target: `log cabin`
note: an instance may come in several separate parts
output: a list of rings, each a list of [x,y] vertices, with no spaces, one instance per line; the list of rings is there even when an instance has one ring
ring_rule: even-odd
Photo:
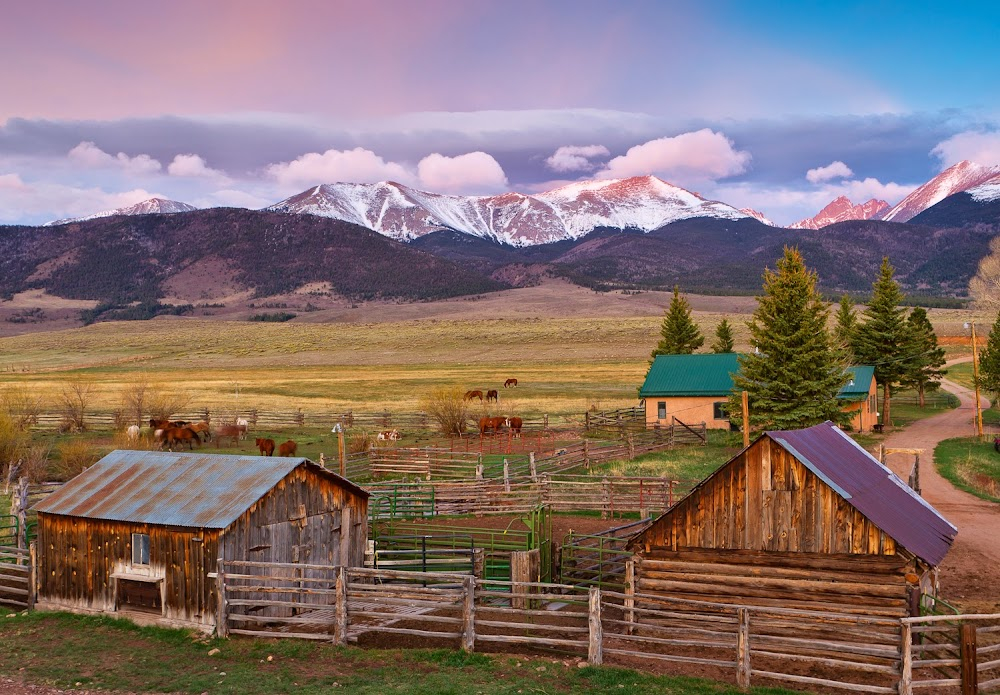
[[[791,608],[900,617],[918,612],[922,596],[936,594],[936,569],[953,542],[958,530],[898,477],[833,424],[828,422],[801,430],[767,432],[705,479],[677,504],[628,541],[627,547],[636,553],[635,592],[720,603]]]
[[[307,459],[299,458],[115,450],[33,507],[38,513],[36,608],[118,614],[140,622],[212,630],[216,619],[216,570],[219,559],[312,564],[362,566],[367,542],[367,491]]]

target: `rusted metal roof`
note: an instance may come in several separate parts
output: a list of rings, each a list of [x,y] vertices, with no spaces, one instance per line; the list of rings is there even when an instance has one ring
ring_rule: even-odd
[[[227,527],[292,471],[304,464],[358,495],[369,496],[364,489],[304,458],[273,457],[118,450],[112,452],[33,507],[37,512],[87,518],[174,526],[223,529]]]
[[[957,534],[957,529],[903,481],[832,423],[827,422],[806,429],[786,431],[770,431],[766,434],[832,487],[846,500],[904,548],[935,567],[943,560]]]

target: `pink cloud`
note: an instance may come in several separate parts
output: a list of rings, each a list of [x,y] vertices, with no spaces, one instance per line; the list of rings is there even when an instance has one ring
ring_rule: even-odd
[[[319,184],[340,182],[371,183],[388,180],[409,184],[415,183],[415,176],[400,164],[386,160],[369,150],[359,147],[351,150],[343,151],[331,149],[321,153],[307,153],[292,161],[270,165],[267,169],[268,174],[284,187],[306,187]]]
[[[194,178],[208,179],[221,184],[229,183],[229,179],[222,171],[210,168],[201,156],[194,154],[183,154],[176,156],[167,168],[167,172],[172,176]]]
[[[606,157],[610,155],[608,148],[602,145],[591,145],[587,146],[563,146],[558,148],[555,153],[545,160],[546,166],[550,169],[557,172],[582,171],[590,171],[597,168],[597,164],[591,160],[596,157]]]
[[[436,153],[429,155],[420,161],[417,168],[420,185],[432,191],[460,194],[492,193],[505,190],[508,184],[507,178],[500,164],[490,155],[481,151],[477,151],[453,157],[449,157]]]
[[[828,165],[808,170],[805,178],[812,183],[818,183],[838,178],[848,178],[853,176],[853,172],[847,165],[840,161],[835,161]]]
[[[735,150],[731,141],[722,134],[706,129],[685,133],[672,137],[659,138],[630,148],[625,155],[613,158],[596,176],[600,178],[623,178],[653,174],[672,182],[677,181],[689,183],[716,180],[744,172],[751,158],[748,152]]]
[[[935,146],[931,151],[941,162],[941,171],[962,161],[967,160],[986,166],[1000,165],[1000,132],[975,132],[967,131],[953,136]]]
[[[56,219],[84,216],[133,204],[158,196],[141,188],[120,192],[109,192],[97,187],[86,188],[61,184],[41,182],[24,182],[18,174],[0,174],[0,219],[19,220],[35,215],[46,215]]]
[[[70,150],[67,156],[74,163],[86,168],[103,169],[120,169],[135,175],[153,174],[160,171],[162,167],[161,163],[148,155],[142,154],[132,157],[120,151],[115,157],[100,149],[94,142],[84,141]]]

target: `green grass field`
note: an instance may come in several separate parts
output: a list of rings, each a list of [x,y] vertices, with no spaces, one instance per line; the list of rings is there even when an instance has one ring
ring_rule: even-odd
[[[949,439],[941,442],[935,449],[934,457],[939,473],[956,487],[989,501],[1000,502],[1000,455],[994,451],[992,441],[981,441],[975,437]]]
[[[259,695],[344,692],[359,695],[398,693],[402,695],[514,695],[519,693],[618,694],[726,695],[741,692],[734,686],[696,678],[659,676],[616,667],[579,667],[579,657],[566,656],[491,655],[445,650],[393,650],[344,648],[302,640],[207,639],[185,631],[160,628],[138,627],[126,620],[39,612],[11,617],[0,608],[0,671],[35,683],[70,689],[80,688],[151,693],[193,693]],[[756,687],[749,692],[759,695],[779,695],[793,691]]]

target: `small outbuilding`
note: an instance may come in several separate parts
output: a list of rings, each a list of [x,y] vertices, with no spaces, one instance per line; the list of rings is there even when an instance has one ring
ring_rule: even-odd
[[[853,431],[859,432],[872,431],[878,423],[879,418],[878,405],[878,395],[873,366],[863,365],[847,367],[848,381],[840,390],[837,397],[841,404],[841,409],[846,413],[851,414],[850,426]]]
[[[902,617],[918,610],[921,593],[936,595],[936,567],[943,560],[958,530],[900,479],[831,422],[804,429],[767,432],[694,488],[688,495],[628,542],[628,548],[636,553],[635,591],[720,603],[795,608]]]
[[[306,459],[139,451],[114,451],[33,507],[38,513],[37,558],[37,607],[87,612],[125,613],[142,621],[210,629],[215,623],[216,584],[214,576],[219,559],[362,566],[367,538],[368,491]]]

